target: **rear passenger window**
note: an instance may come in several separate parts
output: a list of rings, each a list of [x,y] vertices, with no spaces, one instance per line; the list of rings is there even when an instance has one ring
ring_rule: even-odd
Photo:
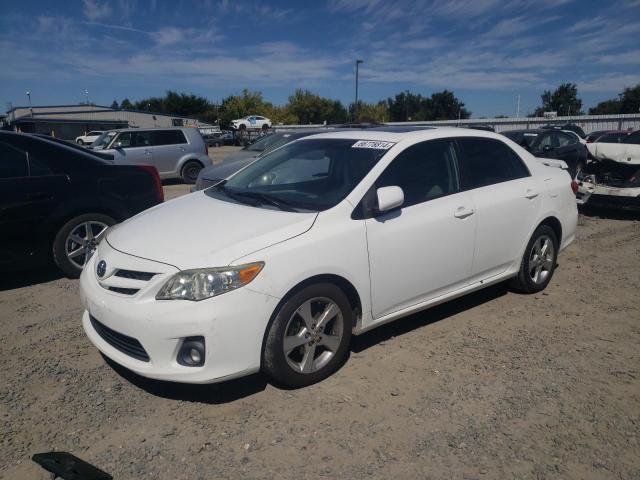
[[[442,139],[424,142],[411,146],[399,154],[381,175],[376,182],[376,188],[388,186],[398,186],[403,189],[405,200],[403,208],[454,193],[459,192],[459,179],[457,161],[453,141],[449,139]]]
[[[165,145],[186,144],[187,142],[183,132],[180,130],[162,130],[153,132],[154,138],[153,145],[158,145],[156,146]]]
[[[504,143],[493,139],[465,137],[457,139],[462,152],[464,171],[465,189],[471,189],[529,176],[529,172],[520,157]]]
[[[25,152],[5,142],[0,142],[0,178],[9,178],[24,177],[28,176],[27,156],[26,156]]]

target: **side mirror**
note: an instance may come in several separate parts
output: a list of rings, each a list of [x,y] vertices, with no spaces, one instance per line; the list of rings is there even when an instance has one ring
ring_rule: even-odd
[[[122,142],[119,141],[115,143],[114,146],[115,149],[122,149],[123,147]]]
[[[553,146],[549,145],[545,145],[543,148],[543,152],[549,152],[553,150],[554,148]]]
[[[388,187],[377,188],[377,192],[378,211],[381,213],[387,212],[403,205],[404,201],[404,191],[398,186],[388,186]]]

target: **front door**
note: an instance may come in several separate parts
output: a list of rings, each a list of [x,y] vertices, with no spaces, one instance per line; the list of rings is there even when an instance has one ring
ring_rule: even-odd
[[[150,143],[150,133],[147,131],[141,131],[139,132],[122,132],[114,139],[112,149],[108,152],[113,153],[116,164],[154,165],[153,155]]]
[[[371,285],[372,313],[374,320],[458,289],[465,285],[471,273],[473,256],[476,219],[475,211],[470,194],[460,190],[458,157],[454,141],[450,139],[439,139],[420,143],[407,148],[397,156],[377,180],[375,187],[398,186],[403,189],[405,200],[402,208],[366,220]]]

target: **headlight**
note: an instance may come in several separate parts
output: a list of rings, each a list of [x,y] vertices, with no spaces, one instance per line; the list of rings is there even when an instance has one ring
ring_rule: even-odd
[[[264,266],[263,261],[254,263],[230,267],[211,268],[187,270],[175,274],[165,283],[156,296],[156,300],[172,300],[176,299],[198,301],[222,294],[241,287],[249,283],[257,276]]]

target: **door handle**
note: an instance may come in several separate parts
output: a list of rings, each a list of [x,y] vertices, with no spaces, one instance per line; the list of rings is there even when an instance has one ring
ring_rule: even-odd
[[[525,196],[528,199],[532,199],[538,196],[539,194],[538,192],[531,189],[527,189]]]
[[[475,213],[475,210],[470,208],[462,207],[458,207],[454,213],[454,217],[461,219],[463,219],[472,215]]]

